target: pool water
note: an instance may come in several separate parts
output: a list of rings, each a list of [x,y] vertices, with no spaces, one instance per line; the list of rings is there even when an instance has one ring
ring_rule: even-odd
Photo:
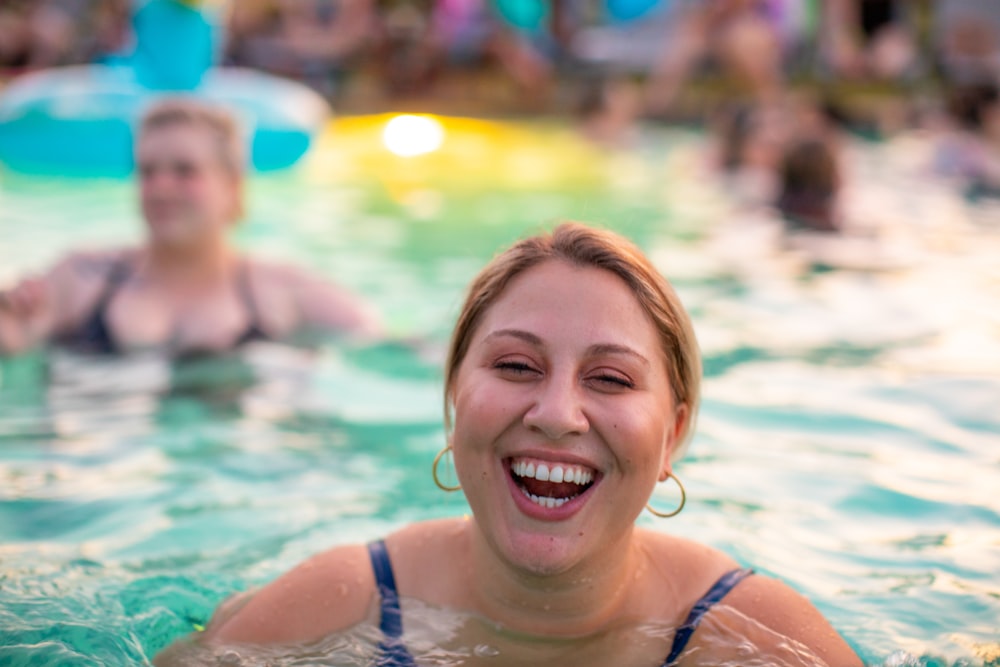
[[[216,605],[235,591],[265,583],[312,553],[335,544],[370,540],[410,521],[464,513],[461,494],[444,495],[431,482],[430,463],[443,442],[440,369],[450,328],[468,280],[500,246],[557,219],[574,218],[614,228],[633,238],[674,282],[693,317],[705,358],[704,401],[696,437],[676,471],[688,489],[688,506],[676,519],[639,518],[642,525],[707,541],[759,571],[780,577],[812,599],[870,665],[1000,665],[1000,309],[1000,209],[968,203],[919,169],[924,144],[908,139],[852,147],[855,201],[893,250],[893,260],[841,270],[802,251],[777,248],[770,226],[734,213],[726,186],[705,174],[703,135],[685,130],[648,129],[641,149],[609,155],[583,144],[570,129],[554,124],[448,120],[443,148],[426,156],[395,158],[380,143],[383,116],[337,120],[301,169],[253,179],[249,217],[235,233],[242,248],[300,262],[362,293],[379,307],[398,341],[360,347],[327,341],[310,350],[264,343],[228,357],[171,363],[151,355],[117,360],[79,358],[55,350],[0,362],[0,665],[142,665],[169,643],[204,626]],[[71,247],[127,243],[140,235],[132,186],[124,181],[27,177],[0,171],[0,284],[48,264]],[[323,664],[358,664],[349,648],[331,646]],[[652,502],[665,510],[674,505],[666,484]]]

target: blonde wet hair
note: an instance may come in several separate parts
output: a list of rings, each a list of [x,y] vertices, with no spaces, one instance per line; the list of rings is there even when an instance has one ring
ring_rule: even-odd
[[[150,105],[143,115],[139,128],[139,141],[150,133],[163,128],[178,126],[188,126],[205,128],[216,139],[218,159],[233,176],[240,178],[244,175],[247,157],[241,127],[233,113],[221,107],[190,98],[176,97],[178,98],[165,98]]]
[[[675,461],[683,455],[692,434],[700,401],[701,359],[690,318],[672,287],[635,244],[619,234],[573,222],[564,222],[551,231],[520,240],[499,254],[483,268],[470,285],[451,338],[445,369],[445,425],[450,434],[453,422],[451,401],[459,368],[465,357],[472,338],[487,311],[500,297],[512,279],[531,268],[551,260],[561,260],[574,266],[598,268],[615,274],[627,284],[655,327],[665,355],[668,376],[676,405],[686,405],[687,410],[680,413],[684,421],[671,457]]]

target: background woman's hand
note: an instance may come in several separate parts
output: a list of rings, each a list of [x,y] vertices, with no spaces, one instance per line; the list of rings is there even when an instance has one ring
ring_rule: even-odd
[[[0,290],[0,355],[16,354],[30,347],[36,340],[49,305],[49,290],[47,282],[41,278],[26,278],[9,290]]]
[[[21,320],[30,318],[40,312],[47,299],[47,291],[45,281],[40,278],[27,278],[8,290],[0,291],[0,311],[14,318]]]

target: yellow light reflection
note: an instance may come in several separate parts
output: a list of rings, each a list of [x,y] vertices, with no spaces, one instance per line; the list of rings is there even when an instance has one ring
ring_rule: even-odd
[[[434,152],[442,146],[444,139],[444,130],[440,122],[431,117],[405,114],[390,118],[383,131],[383,143],[389,151],[398,156],[405,157],[411,157]]]
[[[337,116],[316,139],[316,144],[308,155],[304,172],[317,182],[353,182],[364,184],[379,181],[394,200],[411,202],[411,195],[418,194],[423,212],[435,209],[421,193],[440,191],[452,194],[509,189],[539,191],[568,188],[586,190],[606,185],[608,171],[622,171],[621,163],[583,139],[574,127],[547,121],[513,122],[458,117],[419,115],[415,117],[441,126],[442,142],[437,150],[412,158],[402,158],[386,146],[387,129],[398,114]]]

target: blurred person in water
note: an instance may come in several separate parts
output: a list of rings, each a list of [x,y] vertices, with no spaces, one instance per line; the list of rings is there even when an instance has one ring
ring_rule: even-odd
[[[872,78],[885,81],[891,81],[914,76],[919,66],[913,19],[910,15],[913,3],[900,0],[827,0],[820,5],[821,17],[818,36],[821,66],[835,77],[854,78]]]
[[[822,152],[840,155],[844,118],[839,109],[828,100],[815,99],[809,94],[787,95],[783,103],[774,105],[732,104],[723,105],[711,114],[709,126],[711,131],[710,163],[724,181],[726,190],[741,207],[772,207],[783,188],[797,188],[792,182],[801,176],[802,168],[792,165],[798,161],[791,156],[805,143],[823,144]]]
[[[711,146],[711,164],[726,181],[726,190],[732,194],[739,203],[753,206],[771,203],[777,185],[779,165],[784,151],[793,131],[791,113],[783,106],[762,106],[740,104],[718,109],[710,118],[713,142]]]
[[[31,5],[25,0],[0,0],[0,36],[4,37],[0,41],[0,78],[18,73],[30,63],[32,42],[31,35]]]
[[[933,172],[954,181],[971,200],[983,196],[1000,197],[1000,85],[993,83],[958,83],[950,86],[946,93],[946,113],[938,133],[933,159]]]
[[[933,5],[933,39],[936,60],[946,81],[955,85],[1000,84],[1000,3],[995,0],[937,0]]]
[[[574,0],[435,0],[381,0],[378,60],[384,79],[393,93],[422,92],[440,83],[450,74],[466,71],[480,73],[487,68],[495,68],[517,87],[523,103],[541,105],[549,98],[556,83],[558,67],[569,52],[568,45],[577,26],[577,13]],[[469,95],[467,86],[462,95]]]
[[[86,352],[117,353],[154,349],[172,355],[222,352],[257,339],[281,340],[309,330],[359,336],[377,335],[380,329],[377,317],[357,296],[301,269],[245,256],[232,246],[227,235],[243,214],[245,178],[244,138],[230,113],[189,99],[164,99],[152,105],[142,120],[136,147],[139,198],[146,229],[146,241],[139,247],[72,252],[39,277],[28,278],[0,294],[0,354],[15,354],[49,342]]]
[[[577,126],[582,136],[599,146],[612,149],[633,148],[639,143],[638,121],[642,110],[641,92],[638,84],[623,76],[607,76],[595,76],[581,86],[580,96],[576,108]]]
[[[446,444],[433,462],[432,477],[444,491],[463,491],[472,516],[416,522],[370,543],[335,547],[311,558],[264,588],[228,601],[195,642],[179,642],[155,659],[157,665],[186,664],[196,656],[252,655],[256,644],[267,657],[321,655],[317,642],[351,628],[369,626],[381,634],[365,664],[400,667],[421,664],[585,666],[804,665],[861,666],[859,658],[809,601],[776,579],[745,569],[723,552],[664,531],[634,525],[644,508],[664,519],[681,511],[686,497],[675,468],[692,433],[700,398],[701,362],[691,322],[674,290],[636,246],[617,234],[567,222],[551,232],[524,239],[499,254],[473,279],[454,330],[444,373]],[[657,482],[671,484],[677,505],[659,510],[649,504]],[[457,617],[436,627],[426,618],[450,609]],[[451,459],[458,484],[441,476]]]
[[[647,106],[653,114],[669,111],[684,82],[707,56],[711,56],[749,95],[758,104],[770,104],[778,102],[784,89],[784,55],[789,36],[783,12],[786,0],[690,0],[678,3],[671,15],[662,48],[650,72],[647,84]]]
[[[35,69],[88,63],[100,61],[125,47],[129,39],[130,0],[43,0],[36,3],[29,3],[30,8],[25,15],[26,23],[25,29],[26,47],[23,66],[28,69]]]
[[[775,203],[777,209],[789,230],[805,230],[823,232],[839,232],[842,226],[839,203],[842,180],[838,157],[831,142],[823,137],[805,137],[792,140],[783,153],[779,167],[779,190]]]
[[[376,32],[376,0],[242,0],[233,3],[226,24],[226,40],[223,57],[225,64],[255,68],[302,81],[327,97],[333,97],[349,71],[359,63],[373,43]]]

